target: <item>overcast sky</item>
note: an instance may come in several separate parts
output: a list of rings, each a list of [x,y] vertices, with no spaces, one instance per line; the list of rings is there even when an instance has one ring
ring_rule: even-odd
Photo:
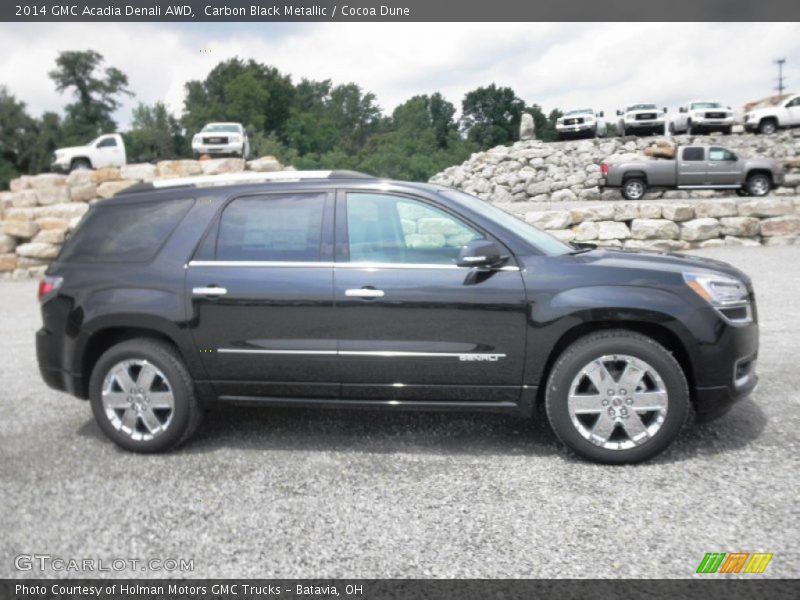
[[[297,81],[302,77],[345,83],[352,81],[375,93],[382,108],[387,112],[412,95],[440,91],[458,107],[465,92],[490,83],[511,87],[527,102],[541,104],[546,110],[590,107],[610,113],[630,102],[653,102],[673,109],[686,99],[715,99],[738,108],[746,101],[771,94],[778,71],[772,61],[780,56],[787,59],[785,73],[789,90],[800,90],[800,23],[745,24],[525,23],[500,24],[476,23],[396,24],[392,23],[214,24],[5,24],[0,24],[3,51],[0,55],[0,81],[36,115],[46,110],[60,111],[71,98],[57,93],[48,75],[59,51],[93,49],[104,55],[107,64],[125,71],[136,94],[116,115],[123,128],[130,119],[130,108],[138,102],[164,101],[177,114],[181,109],[185,81],[203,78],[217,62],[238,56],[274,65]]]

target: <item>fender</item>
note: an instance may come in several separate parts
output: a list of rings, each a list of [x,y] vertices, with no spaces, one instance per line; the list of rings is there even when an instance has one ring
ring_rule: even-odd
[[[670,291],[651,287],[613,286],[590,286],[568,289],[549,298],[534,299],[530,306],[528,323],[529,329],[525,381],[529,386],[541,383],[554,352],[560,352],[558,342],[568,334],[589,325],[595,330],[604,327],[628,327],[635,329],[642,325],[658,327],[668,331],[684,348],[693,370],[699,359],[696,340],[701,339],[710,344],[715,342],[717,334],[708,327],[707,320],[698,319],[698,308]]]

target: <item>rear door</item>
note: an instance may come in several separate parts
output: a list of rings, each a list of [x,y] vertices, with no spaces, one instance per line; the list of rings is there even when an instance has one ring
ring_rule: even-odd
[[[707,169],[709,182],[715,185],[736,185],[742,183],[742,173],[741,164],[737,156],[732,152],[724,148],[718,147],[711,147],[708,151]]]
[[[522,382],[527,324],[525,291],[521,274],[512,260],[505,269],[489,272],[455,266],[458,251],[468,241],[487,237],[481,230],[423,198],[376,192],[342,192],[337,202],[334,289],[336,304],[335,326],[339,343],[340,372],[343,398],[432,402],[518,402]]]
[[[701,186],[707,184],[707,168],[705,152],[705,148],[701,146],[689,146],[681,149],[680,156],[677,161],[678,169],[678,186]]]
[[[237,197],[225,205],[187,269],[187,294],[191,299],[190,328],[209,377],[221,396],[335,397],[338,393],[338,374],[336,366],[336,339],[329,326],[333,318],[332,246],[333,196],[326,192],[309,192],[260,194]]]

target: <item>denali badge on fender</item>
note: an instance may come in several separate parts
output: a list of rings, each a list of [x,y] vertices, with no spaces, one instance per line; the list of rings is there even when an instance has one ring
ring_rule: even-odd
[[[718,416],[755,387],[758,344],[757,310],[749,277],[725,263],[674,254],[597,249],[566,244],[475,197],[438,185],[379,180],[356,172],[245,173],[172,180],[138,185],[92,207],[48,271],[39,292],[44,325],[36,337],[41,376],[51,386],[88,400],[100,428],[119,446],[135,452],[162,452],[187,441],[210,406],[238,403],[284,406],[493,411],[531,417],[540,403],[556,435],[578,455],[605,463],[632,463],[653,457],[674,442],[693,407],[700,420]]]

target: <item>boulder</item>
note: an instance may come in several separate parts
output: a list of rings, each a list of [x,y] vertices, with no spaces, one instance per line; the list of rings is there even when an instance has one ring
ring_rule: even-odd
[[[168,160],[166,161],[161,161],[157,163],[157,177],[162,178],[177,178],[194,176],[202,174],[202,168],[199,162],[194,160]]]
[[[90,182],[89,183],[75,186],[70,188],[70,194],[72,202],[88,202],[98,197],[98,190],[96,185]],[[106,185],[105,183],[100,185]]]
[[[41,230],[32,238],[31,243],[39,243],[61,245],[65,240],[67,229],[49,229]]]
[[[124,180],[137,180],[147,182],[151,181],[156,178],[157,170],[155,165],[148,163],[138,163],[134,164],[129,164],[120,168],[119,177]]]
[[[16,238],[5,234],[0,232],[0,254],[4,254],[9,253],[13,251],[17,244]]]
[[[715,218],[734,216],[738,214],[738,210],[737,201],[730,199],[723,199],[721,200],[697,202],[694,207],[696,218],[712,217]]]
[[[4,194],[4,204],[8,203],[8,206],[17,207],[32,207],[38,205],[38,195],[36,191],[29,189]]]
[[[694,218],[694,209],[691,205],[671,202],[662,204],[662,214],[665,219],[677,222],[687,221]]]
[[[687,241],[701,241],[713,238],[718,237],[720,233],[720,224],[718,220],[713,218],[700,218],[687,221],[680,224],[680,238]]]
[[[40,230],[59,229],[68,229],[68,221],[64,219],[52,217],[43,217],[36,219],[36,224],[39,226]]]
[[[758,235],[760,230],[760,219],[753,217],[723,217],[719,219],[721,227],[720,235],[731,236],[737,236],[752,237]]]
[[[600,240],[625,239],[630,238],[630,231],[625,223],[617,221],[601,221],[597,223],[598,232],[597,237]]]
[[[124,180],[120,181],[112,181],[101,183],[97,188],[97,194],[100,198],[107,199],[112,197],[119,192],[138,183],[137,181],[131,180]]]
[[[613,221],[628,221],[639,217],[639,208],[637,204],[633,203],[616,203],[613,208]]]
[[[525,214],[525,221],[541,229],[551,229],[556,230],[568,228],[572,223],[571,213],[567,211],[532,211]]]
[[[200,162],[203,174],[208,175],[212,175],[241,172],[245,169],[245,162],[243,159],[233,158],[221,158],[219,159],[212,159]]]
[[[16,238],[25,239],[29,239],[38,233],[39,228],[36,222],[20,220],[7,220],[2,222],[2,233]]]
[[[574,229],[575,237],[575,241],[587,241],[596,240],[598,236],[598,224],[595,222],[587,221],[580,224]]]
[[[644,219],[660,219],[662,216],[662,210],[660,205],[653,203],[642,203],[638,205],[639,209],[639,216]]]
[[[16,192],[31,188],[30,183],[32,179],[32,176],[24,175],[10,181],[9,186],[10,191]]]
[[[569,242],[574,241],[576,236],[574,231],[570,229],[560,229],[556,230],[547,230],[547,233],[560,240],[565,242]]]
[[[50,205],[70,202],[69,188],[64,185],[59,186],[41,187],[36,190],[40,206],[41,205]]]
[[[14,271],[17,267],[17,255],[12,253],[5,252],[0,254],[0,272],[10,272]]]
[[[798,244],[798,236],[773,236],[764,238],[763,243],[764,246],[787,246],[794,245]]]
[[[526,193],[530,196],[535,196],[541,194],[546,194],[550,192],[552,188],[551,182],[547,181],[540,181],[538,182],[534,182],[528,185],[526,189]]]
[[[586,221],[596,221],[613,220],[614,214],[614,207],[609,204],[603,204],[586,207],[579,207],[570,209],[571,218],[573,223],[580,223]]]
[[[724,240],[719,238],[713,238],[715,239],[710,239],[700,242],[697,247],[700,248],[711,248],[722,247],[726,245]]]
[[[42,243],[25,243],[17,246],[15,251],[18,256],[39,259],[52,259],[57,256],[59,249],[58,247],[52,244]]]
[[[791,199],[779,198],[768,198],[759,199],[740,202],[738,206],[738,214],[741,216],[766,217],[779,216],[794,213],[794,205]]]
[[[31,218],[37,219],[47,217],[53,217],[61,219],[70,219],[74,217],[81,216],[88,211],[90,205],[83,203],[67,203],[65,204],[59,204],[48,206],[40,207],[31,210],[35,211]]]
[[[77,186],[87,185],[93,183],[94,172],[86,169],[80,169],[71,172],[67,177],[66,182],[67,186],[71,188]]]
[[[261,172],[274,172],[283,170],[283,166],[278,159],[273,156],[265,156],[247,162],[247,169],[252,171]]]
[[[31,177],[29,183],[29,187],[36,190],[48,189],[54,187],[61,187],[66,186],[67,176],[54,173],[45,173]]]
[[[116,181],[120,179],[120,170],[115,167],[105,167],[92,171],[91,182],[97,185],[107,182]]]
[[[724,241],[726,246],[748,246],[757,247],[762,245],[757,238],[740,237],[728,235],[726,236]]]
[[[800,235],[800,216],[796,215],[781,216],[763,219],[760,223],[760,234],[765,237]]]
[[[578,198],[574,192],[569,189],[563,189],[556,191],[551,194],[551,200],[555,202],[563,202],[576,201]]]
[[[524,111],[521,116],[519,138],[522,141],[535,140],[535,123],[532,115]]]
[[[642,240],[647,239],[677,239],[681,236],[679,227],[675,222],[664,219],[634,219],[631,224],[631,236],[636,239]]]

